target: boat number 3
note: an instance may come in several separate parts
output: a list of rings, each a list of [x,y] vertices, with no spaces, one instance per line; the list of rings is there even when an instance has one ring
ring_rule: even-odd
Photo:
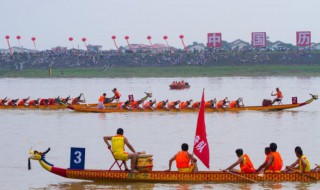
[[[75,151],[74,154],[75,156],[74,163],[78,164],[82,162],[82,153],[79,151]]]

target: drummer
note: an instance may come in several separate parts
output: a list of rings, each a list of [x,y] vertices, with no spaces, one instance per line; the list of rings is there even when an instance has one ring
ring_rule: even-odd
[[[137,161],[139,155],[132,146],[129,142],[127,138],[123,136],[124,130],[121,128],[119,128],[118,127],[116,136],[107,136],[103,137],[103,138],[109,149],[111,149],[115,158],[115,159],[119,160],[126,161],[129,159],[131,159],[131,172],[139,172],[139,171],[135,169]],[[128,153],[124,151],[124,146],[126,145],[132,152],[133,153]],[[110,145],[108,141],[111,141],[111,145]],[[126,163],[125,166],[127,169]]]
[[[176,165],[177,167],[179,172],[190,173],[199,171],[196,164],[197,160],[193,155],[188,152],[188,145],[187,143],[183,143],[181,146],[181,151],[180,151],[172,157],[169,161],[169,169],[165,171],[171,171],[171,166],[173,161],[176,161]]]

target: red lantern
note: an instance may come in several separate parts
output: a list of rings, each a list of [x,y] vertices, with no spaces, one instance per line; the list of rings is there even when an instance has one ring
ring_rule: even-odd
[[[163,39],[166,40],[169,38],[165,35],[164,37],[163,35]]]
[[[69,41],[73,41],[73,37],[69,37]]]
[[[125,39],[128,40],[129,38],[129,36],[125,36]]]
[[[82,39],[83,43],[84,42],[87,40],[84,36]]]
[[[19,35],[15,37],[17,38],[15,39],[20,40],[21,38],[21,36]]]
[[[180,35],[179,38],[182,39],[185,37],[182,35]]]
[[[151,36],[147,36],[147,39],[150,40],[151,40]]]
[[[11,38],[9,37],[11,36],[7,35],[5,37],[7,40]]]
[[[116,38],[115,34],[114,36],[113,34],[112,39],[115,40]]]
[[[34,37],[32,37],[31,40],[34,41],[37,39]]]

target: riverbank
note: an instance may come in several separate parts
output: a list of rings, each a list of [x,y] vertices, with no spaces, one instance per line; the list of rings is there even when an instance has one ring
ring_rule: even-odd
[[[114,78],[147,77],[145,78],[154,77],[222,77],[245,76],[257,77],[264,76],[298,76],[303,77],[316,76],[320,76],[320,65],[250,65],[236,66],[230,65],[232,66],[199,66],[155,67],[112,67],[108,69],[102,68],[70,69],[60,68],[52,68],[51,73],[49,69],[25,69],[21,71],[9,70],[0,70],[0,78],[15,78],[19,77],[32,78],[88,78]]]

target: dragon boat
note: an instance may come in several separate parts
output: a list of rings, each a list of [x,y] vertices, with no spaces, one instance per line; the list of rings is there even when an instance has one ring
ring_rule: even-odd
[[[235,173],[220,171],[202,171],[194,173],[182,173],[173,171],[169,172],[163,171],[154,171],[134,173],[128,171],[112,170],[86,169],[72,169],[55,167],[55,166],[47,161],[45,157],[50,150],[50,148],[44,152],[39,152],[34,150],[30,150],[29,165],[29,169],[31,169],[31,164],[30,160],[37,160],[44,169],[54,174],[67,178],[85,180],[109,182],[153,182],[157,183],[166,182],[191,182],[195,183],[222,182],[287,182],[317,182],[320,178],[320,172],[310,172],[302,174],[298,173],[266,173],[263,175],[256,173]]]
[[[188,82],[183,83],[185,84],[178,83],[172,84],[169,85],[170,89],[176,90],[180,90],[190,88],[190,86]]]
[[[5,106],[2,105],[1,104],[0,109],[17,109],[21,110],[19,109],[28,110],[38,110],[36,109],[43,110],[54,110],[63,109],[67,109],[67,106],[65,105],[46,105],[48,106],[43,105],[37,106],[9,106],[5,105]]]
[[[283,104],[279,105],[261,106],[244,106],[233,108],[207,108],[206,107],[205,112],[229,112],[227,111],[233,112],[249,110],[254,111],[276,111],[295,108],[304,106],[318,99],[318,95],[314,95],[310,94],[311,95],[311,99],[301,103]],[[131,110],[125,109],[116,109],[112,108],[100,109],[96,107],[81,107],[69,105],[68,108],[75,111],[80,112],[88,112],[103,113],[124,112],[183,112],[193,112],[198,113],[200,109],[189,109],[191,108],[183,109],[156,109],[152,110],[148,109],[145,110],[141,109],[135,109]]]

